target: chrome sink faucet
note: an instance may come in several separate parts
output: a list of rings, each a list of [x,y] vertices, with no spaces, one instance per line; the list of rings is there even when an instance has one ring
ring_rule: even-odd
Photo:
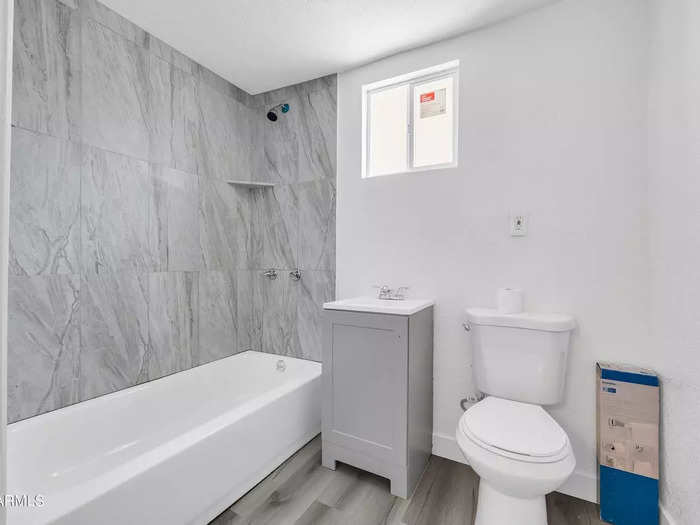
[[[378,289],[378,298],[382,300],[405,300],[406,296],[406,293],[409,289],[409,287],[403,286],[393,289],[387,285],[377,286],[373,286]]]

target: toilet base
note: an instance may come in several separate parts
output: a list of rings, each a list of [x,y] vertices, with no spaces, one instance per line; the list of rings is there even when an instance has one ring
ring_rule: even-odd
[[[547,517],[545,495],[527,499],[514,497],[500,492],[482,478],[479,485],[476,519],[474,525],[499,525],[508,524],[547,525]]]

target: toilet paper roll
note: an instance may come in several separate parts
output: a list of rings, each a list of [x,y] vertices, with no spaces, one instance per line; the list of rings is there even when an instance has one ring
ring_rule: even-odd
[[[515,288],[499,288],[497,296],[497,308],[500,313],[511,314],[523,312],[523,293],[521,289]]]

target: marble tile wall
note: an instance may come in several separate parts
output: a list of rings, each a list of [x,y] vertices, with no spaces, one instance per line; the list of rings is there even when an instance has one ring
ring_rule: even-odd
[[[254,266],[259,269],[277,268],[280,276],[275,280],[257,277],[261,292],[253,295],[256,311],[261,312],[262,336],[261,347],[263,351],[321,361],[321,303],[334,299],[335,293],[335,216],[336,194],[336,76],[334,75],[256,96],[263,123],[263,166],[260,172],[262,180],[275,183],[274,189],[254,191],[252,230],[254,249]],[[269,108],[284,101],[290,105],[290,111],[275,122],[263,118]],[[298,281],[291,280],[288,273],[299,268],[303,277]]]
[[[320,304],[334,297],[336,77],[332,76],[252,97],[94,0],[15,0],[10,266],[8,381],[8,414],[12,422],[251,349],[320,360]],[[273,190],[247,190],[228,185],[225,180],[275,181]],[[283,101],[290,103],[292,111],[273,125],[265,117],[267,107]],[[281,277],[272,282],[261,275],[269,267],[277,268]],[[287,277],[297,267],[303,272],[300,282]]]

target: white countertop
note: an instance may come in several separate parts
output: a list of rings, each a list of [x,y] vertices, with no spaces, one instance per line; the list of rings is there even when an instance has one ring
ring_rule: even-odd
[[[390,300],[380,299],[373,297],[359,297],[324,303],[323,307],[327,310],[336,310],[399,315],[411,315],[419,311],[434,305],[434,301],[421,299]]]

